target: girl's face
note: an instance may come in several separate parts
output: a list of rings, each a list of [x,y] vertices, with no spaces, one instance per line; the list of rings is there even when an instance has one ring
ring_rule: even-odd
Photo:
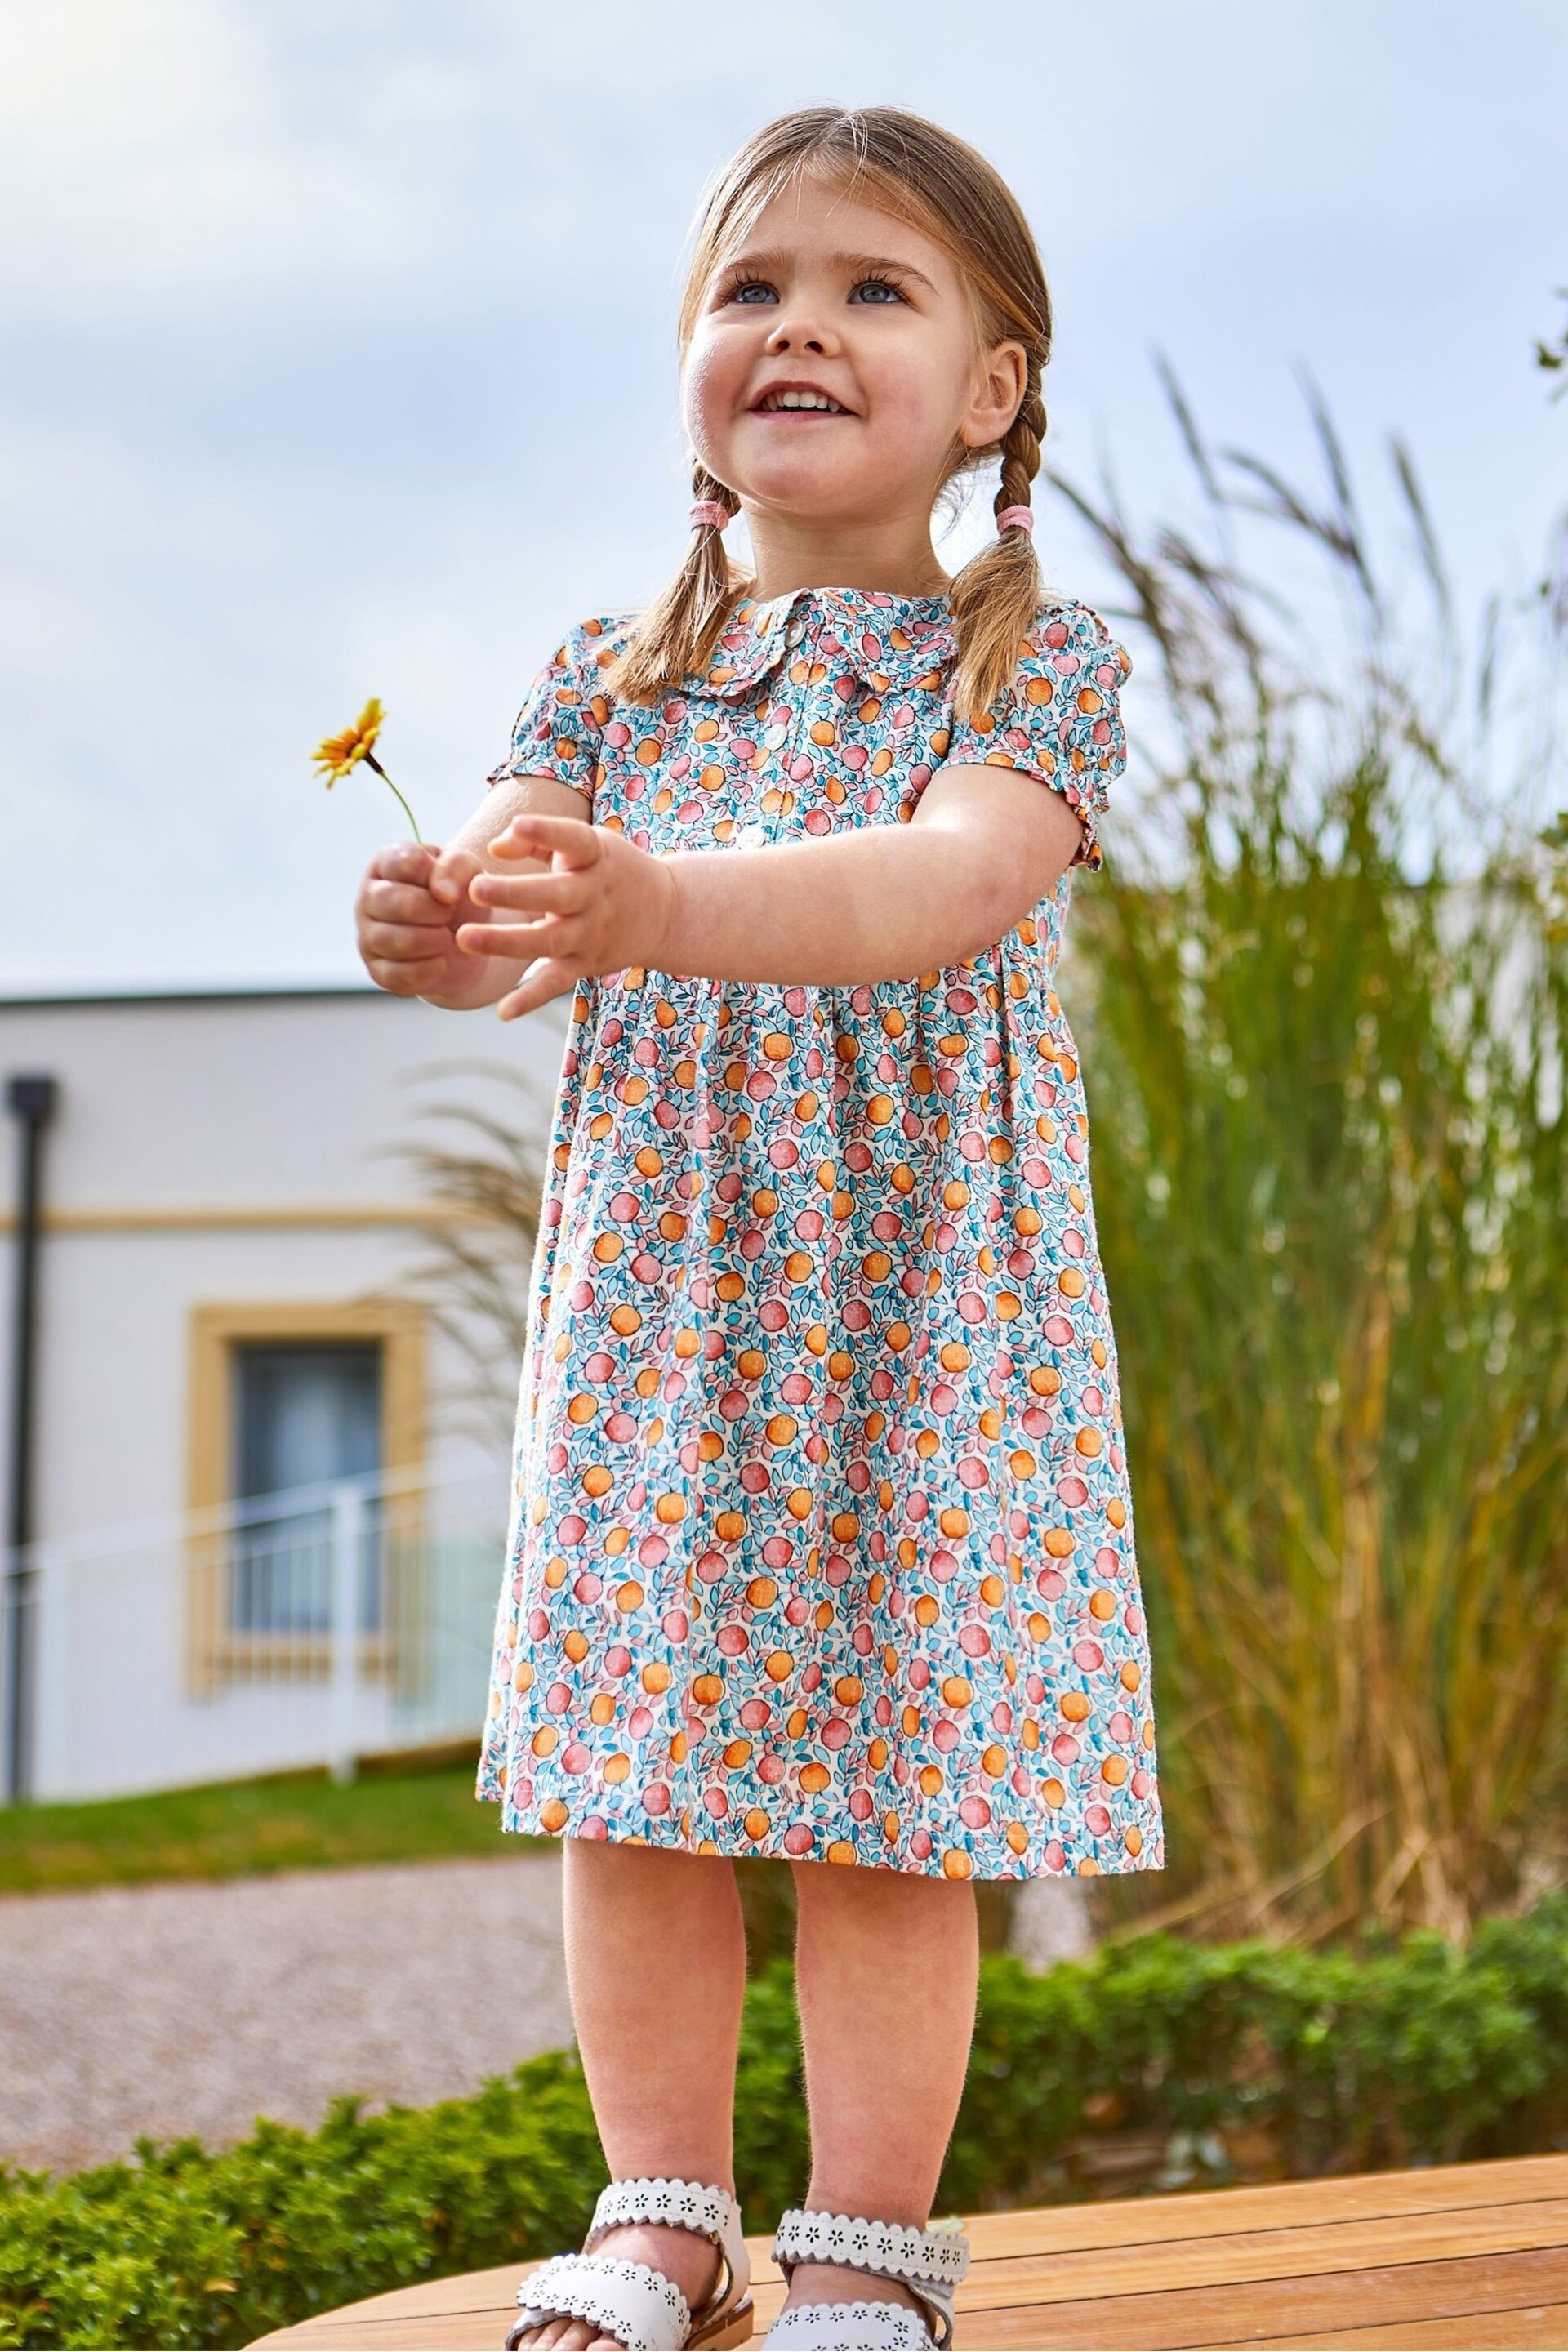
[[[767,206],[746,236],[722,257],[706,289],[686,355],[682,379],[685,422],[701,462],[752,509],[805,521],[883,525],[902,516],[926,528],[936,495],[963,448],[984,448],[1003,438],[1026,385],[1023,344],[981,345],[970,289],[950,255],[918,229],[834,187],[805,176]]]

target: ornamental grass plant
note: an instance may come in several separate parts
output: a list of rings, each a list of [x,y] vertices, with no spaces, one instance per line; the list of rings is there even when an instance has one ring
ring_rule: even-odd
[[[1455,1939],[1563,1872],[1568,1769],[1568,1124],[1563,1108],[1568,890],[1557,730],[1568,616],[1568,517],[1558,525],[1548,578],[1510,607],[1494,599],[1468,651],[1412,464],[1396,443],[1392,477],[1426,594],[1424,614],[1379,576],[1332,422],[1309,389],[1325,488],[1303,492],[1256,457],[1213,455],[1167,378],[1202,499],[1200,529],[1138,528],[1115,499],[1057,482],[1122,583],[1125,623],[1159,709],[1138,816],[1119,825],[1116,857],[1072,909],[1070,995],[1089,1086],[1095,1198],[1119,1335],[1140,1559],[1149,1592],[1171,1864],[1164,1885],[1097,1890],[1097,1901],[1211,1932],[1290,1939],[1421,1926]]]

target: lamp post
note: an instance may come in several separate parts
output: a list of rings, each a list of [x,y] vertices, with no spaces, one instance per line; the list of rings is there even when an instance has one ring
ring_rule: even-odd
[[[20,1160],[16,1229],[9,1483],[6,1517],[5,1796],[10,1803],[25,1802],[30,1794],[32,1771],[33,1568],[27,1551],[33,1538],[33,1478],[36,1420],[37,1272],[41,1230],[41,1170],[43,1133],[56,1108],[59,1089],[52,1075],[14,1075],[6,1084],[6,1107],[19,1121]]]

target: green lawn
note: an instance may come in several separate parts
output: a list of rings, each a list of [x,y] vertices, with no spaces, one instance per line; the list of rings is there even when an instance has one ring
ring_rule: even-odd
[[[489,1857],[557,1846],[553,1838],[501,1836],[499,1807],[478,1802],[474,1794],[475,1762],[443,1759],[437,1766],[368,1770],[352,1783],[338,1786],[321,1773],[302,1773],[90,1803],[47,1804],[0,1810],[0,1895],[155,1880],[221,1878],[293,1869],[444,1857]]]

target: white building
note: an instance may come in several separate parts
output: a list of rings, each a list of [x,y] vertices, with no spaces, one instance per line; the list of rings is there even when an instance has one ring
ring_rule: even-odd
[[[458,1016],[365,986],[243,993],[10,1000],[0,1003],[0,1080],[50,1076],[58,1097],[42,1141],[28,1578],[12,1583],[31,1700],[15,1730],[37,1796],[92,1795],[235,1775],[477,1732],[509,1498],[506,1366],[491,1380],[489,1417],[475,1402],[471,1318],[448,1315],[428,1268],[453,1218],[407,1154],[422,1146],[474,1147],[437,1106],[468,1107],[542,1143],[565,1027],[560,1003],[504,1028],[488,1012]],[[0,1131],[0,1210],[9,1261],[0,1338],[0,1394],[16,1399],[23,1120],[13,1114]],[[497,1234],[497,1278],[518,1302],[519,1249]]]

